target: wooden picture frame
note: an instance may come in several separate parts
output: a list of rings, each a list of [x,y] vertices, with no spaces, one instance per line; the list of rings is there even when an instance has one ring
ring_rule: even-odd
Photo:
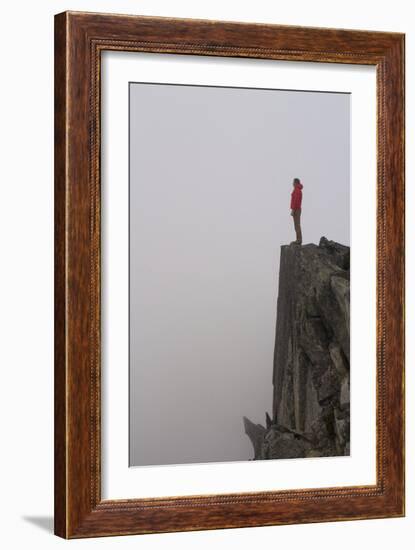
[[[55,534],[65,538],[72,538],[257,526],[404,516],[404,35],[392,33],[119,15],[65,12],[55,16]],[[377,480],[375,485],[165,498],[101,500],[101,460],[100,265],[101,259],[100,206],[100,61],[103,50],[116,50],[332,63],[374,65],[377,73],[377,359],[376,446]]]

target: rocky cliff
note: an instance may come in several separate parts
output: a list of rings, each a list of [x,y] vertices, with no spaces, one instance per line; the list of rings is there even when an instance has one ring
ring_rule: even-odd
[[[244,418],[245,430],[254,447],[254,459],[264,459],[348,455],[350,436],[350,401],[349,396],[350,362],[349,330],[350,318],[350,248],[322,237],[318,246],[312,243],[302,246],[294,244],[282,246],[281,249],[273,378],[273,415],[266,414],[266,427]]]

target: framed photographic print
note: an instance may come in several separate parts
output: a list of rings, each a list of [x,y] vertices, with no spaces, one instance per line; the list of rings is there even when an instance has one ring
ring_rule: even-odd
[[[66,12],[55,16],[55,534],[65,538],[134,534],[403,516],[404,504],[404,34],[121,15]]]

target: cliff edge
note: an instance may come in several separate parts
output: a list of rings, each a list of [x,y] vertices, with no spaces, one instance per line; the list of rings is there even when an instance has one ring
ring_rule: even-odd
[[[265,459],[349,455],[350,447],[350,248],[322,237],[319,244],[295,245],[283,245],[281,249],[273,378],[273,409],[271,417],[266,413],[266,427],[244,418],[245,430],[254,447],[254,459]]]

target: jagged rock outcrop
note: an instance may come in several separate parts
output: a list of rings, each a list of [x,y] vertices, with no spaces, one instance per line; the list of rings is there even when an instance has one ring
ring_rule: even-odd
[[[272,418],[267,414],[266,427],[251,422],[244,417],[245,430],[254,445],[254,459],[262,459],[348,455],[350,438],[350,393],[349,389],[350,371],[350,248],[322,237],[318,246],[314,244],[299,246],[295,244],[282,246],[281,250],[273,379],[273,407]]]

